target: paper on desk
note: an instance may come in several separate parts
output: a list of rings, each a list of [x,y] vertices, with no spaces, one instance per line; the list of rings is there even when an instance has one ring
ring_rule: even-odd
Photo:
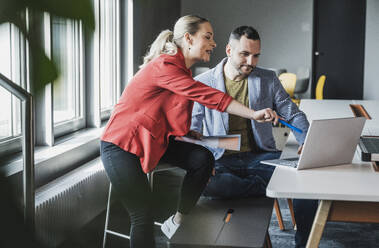
[[[199,140],[185,136],[177,137],[176,136],[175,140],[202,145],[215,148],[221,148],[229,150],[240,151],[241,135],[239,134],[234,134],[236,135],[232,135],[210,136],[204,136]]]

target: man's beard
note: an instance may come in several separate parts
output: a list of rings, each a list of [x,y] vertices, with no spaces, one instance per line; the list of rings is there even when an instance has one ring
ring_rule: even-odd
[[[243,65],[239,66],[238,70],[239,74],[247,77],[248,76],[252,73],[255,67],[253,66],[246,65]],[[243,71],[242,69],[243,67],[247,67],[251,69],[247,72]]]

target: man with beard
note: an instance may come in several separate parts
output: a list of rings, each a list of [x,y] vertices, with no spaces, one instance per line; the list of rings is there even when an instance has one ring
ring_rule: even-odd
[[[215,172],[204,191],[203,195],[218,198],[238,198],[265,195],[266,188],[275,167],[259,163],[263,160],[280,158],[281,152],[277,150],[272,132],[272,123],[259,123],[209,109],[200,104],[195,103],[192,114],[192,120],[191,129],[200,132],[204,135],[208,136],[232,134],[241,134],[241,150],[237,152],[229,151],[219,148],[208,148],[213,154],[216,160],[215,167]],[[226,49],[227,58],[223,59],[217,66],[196,77],[196,80],[227,93],[242,104],[254,109],[272,108],[286,121],[302,130],[303,133],[293,133],[300,145],[299,150],[300,154],[309,125],[306,116],[292,101],[282,86],[279,80],[273,71],[257,67],[261,48],[261,41],[258,33],[254,28],[247,26],[237,27],[231,34]],[[317,201],[309,200],[294,200],[293,204],[297,226],[295,238],[296,247],[305,247],[317,207]]]

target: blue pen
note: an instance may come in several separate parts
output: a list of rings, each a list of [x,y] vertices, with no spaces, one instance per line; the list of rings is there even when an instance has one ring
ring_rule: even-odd
[[[281,119],[278,119],[279,122],[295,131],[300,133],[304,132],[302,130],[296,127],[295,127],[292,125],[288,123]]]

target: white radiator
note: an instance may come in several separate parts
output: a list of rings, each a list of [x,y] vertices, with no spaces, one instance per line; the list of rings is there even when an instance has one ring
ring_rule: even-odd
[[[71,235],[90,221],[105,209],[109,186],[109,182],[102,165],[100,158],[91,161],[69,173],[40,188],[36,192],[36,216],[35,220],[36,226],[36,237],[41,243],[49,247],[56,247]]]

